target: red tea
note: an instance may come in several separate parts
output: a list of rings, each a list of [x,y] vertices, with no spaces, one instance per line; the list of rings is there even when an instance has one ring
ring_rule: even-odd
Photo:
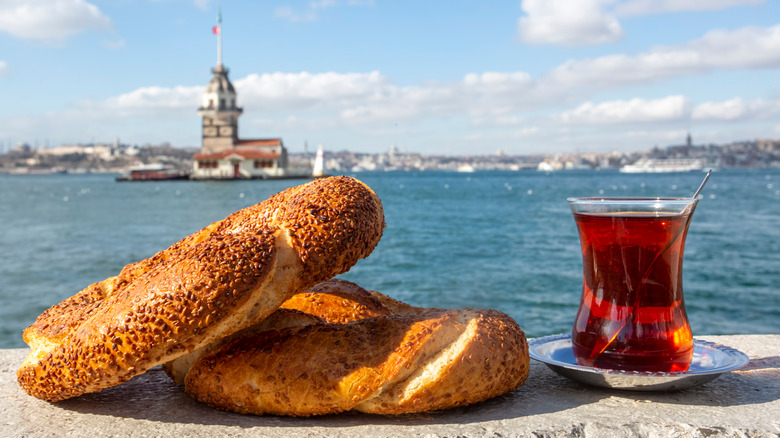
[[[581,241],[583,264],[583,295],[572,332],[573,353],[580,364],[604,368],[640,371],[670,372],[687,370],[692,359],[693,341],[683,302],[682,279],[681,275],[684,245],[690,214],[671,214],[618,212],[591,214],[574,213]]]

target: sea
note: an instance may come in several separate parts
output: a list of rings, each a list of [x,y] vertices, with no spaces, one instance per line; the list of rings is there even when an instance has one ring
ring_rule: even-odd
[[[374,252],[340,277],[417,306],[457,308],[493,308],[507,313],[517,321],[529,337],[570,332],[582,291],[582,262],[577,230],[566,199],[579,196],[691,196],[704,178],[703,172],[655,174],[626,174],[613,170],[568,170],[549,173],[525,170],[463,173],[438,171],[352,173],[375,190],[383,202],[388,227]],[[22,332],[41,312],[93,283],[117,274],[126,264],[146,258],[209,224],[305,180],[117,182],[111,174],[58,174],[50,175],[0,175],[0,348],[23,348]],[[694,335],[780,333],[780,169],[727,169],[714,171],[702,194],[689,230],[684,255],[683,281],[685,304]]]

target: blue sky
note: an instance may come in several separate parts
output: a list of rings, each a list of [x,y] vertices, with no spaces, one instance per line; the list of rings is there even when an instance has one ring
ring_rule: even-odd
[[[780,2],[765,0],[557,0],[485,1],[323,0],[315,1],[163,0],[0,0],[0,152],[23,140],[39,148],[86,142],[169,143],[175,146],[200,146],[200,120],[195,112],[217,57],[216,38],[211,32],[219,7],[223,18],[223,57],[244,112],[238,123],[241,138],[281,137],[292,153],[321,144],[328,150],[383,152],[394,146],[410,152],[459,155],[490,154],[500,150],[510,154],[631,151],[683,143],[688,131],[698,144],[780,137]]]

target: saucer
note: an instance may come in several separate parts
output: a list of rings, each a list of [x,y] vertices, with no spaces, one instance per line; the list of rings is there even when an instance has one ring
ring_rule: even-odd
[[[558,334],[529,340],[529,353],[531,358],[544,363],[556,373],[582,383],[607,388],[640,391],[675,391],[703,384],[717,378],[722,374],[741,368],[750,361],[747,355],[735,349],[719,344],[694,339],[694,351],[692,361],[688,370],[679,372],[644,372],[604,369],[579,365],[574,357],[570,334]]]

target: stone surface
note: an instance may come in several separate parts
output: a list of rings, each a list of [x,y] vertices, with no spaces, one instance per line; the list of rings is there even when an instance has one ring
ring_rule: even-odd
[[[780,335],[745,335],[740,336],[708,336],[697,338],[734,347],[750,355],[751,361],[744,369],[725,374],[709,383],[682,391],[665,393],[631,392],[584,386],[557,375],[544,365],[533,361],[530,375],[526,384],[514,392],[480,404],[434,414],[388,417],[352,413],[310,418],[261,417],[216,411],[191,399],[168,379],[159,367],[120,386],[53,404],[30,397],[17,386],[15,372],[27,353],[26,349],[0,350],[0,437],[122,436],[221,437],[313,437],[317,436],[340,437],[485,437],[537,436],[542,437],[671,437],[780,437]]]

